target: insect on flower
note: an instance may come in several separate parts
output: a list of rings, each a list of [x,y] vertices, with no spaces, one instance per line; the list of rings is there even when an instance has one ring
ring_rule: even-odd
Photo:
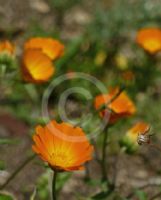
[[[145,144],[149,144],[151,140],[151,136],[154,134],[149,134],[150,128],[149,126],[144,132],[138,134],[137,141],[138,144],[140,145]]]

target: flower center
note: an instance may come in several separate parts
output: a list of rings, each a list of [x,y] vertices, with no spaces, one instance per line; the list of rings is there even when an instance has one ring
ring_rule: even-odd
[[[152,51],[152,52],[157,50],[161,48],[160,42],[157,40],[149,40],[145,42],[145,47],[151,51]]]
[[[60,151],[56,152],[53,152],[50,156],[52,164],[56,166],[61,166],[65,167],[70,166],[70,165],[72,162],[71,155],[68,154],[70,153],[63,151],[65,152],[61,152]]]

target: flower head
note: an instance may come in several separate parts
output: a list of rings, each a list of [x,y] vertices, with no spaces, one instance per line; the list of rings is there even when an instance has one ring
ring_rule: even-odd
[[[8,40],[0,42],[0,53],[6,53],[10,55],[13,55],[15,49],[14,45],[9,41]]]
[[[157,28],[146,28],[142,29],[137,33],[136,42],[143,48],[150,53],[153,54],[158,53],[156,52],[161,51],[161,29]]]
[[[135,152],[138,148],[139,144],[145,143],[149,143],[150,141],[150,135],[147,134],[149,130],[150,126],[150,125],[144,122],[138,122],[127,131],[125,135],[120,142],[121,146],[124,146],[126,150],[126,152],[131,153]]]
[[[55,60],[63,55],[64,51],[64,45],[57,40],[51,38],[47,38],[35,37],[30,39],[26,42],[24,47],[26,48],[24,49],[38,49],[42,50],[43,53],[47,55],[50,59]]]
[[[35,49],[29,49],[24,52],[22,63],[22,73],[24,80],[28,82],[39,83],[48,81],[50,79],[54,72],[54,68],[52,62],[49,57],[44,54],[41,50]]]
[[[148,129],[149,129],[149,124],[148,124],[144,122],[139,122],[135,124],[132,128],[127,131],[126,135],[132,142],[136,143],[137,141],[138,136],[139,134],[144,135],[146,134]]]
[[[100,112],[100,116],[103,117],[105,117],[109,112],[109,123],[113,123],[119,119],[125,117],[129,116],[135,113],[136,111],[135,105],[133,103],[127,95],[125,91],[122,91],[117,97],[117,95],[119,92],[119,88],[114,88],[110,90],[108,94],[105,94],[96,96],[95,101],[95,107],[97,110],[100,109],[103,104],[106,108],[101,110]]]
[[[83,168],[83,164],[88,161],[92,158],[93,147],[88,141],[82,129],[78,127],[74,127],[71,125],[67,123],[60,123],[60,124],[53,120],[48,124],[45,127],[39,126],[36,127],[36,133],[33,137],[33,139],[35,143],[32,147],[33,151],[37,153],[44,161],[48,163],[51,168],[58,171],[65,171],[80,170]],[[73,138],[77,140],[73,140],[70,138]],[[78,139],[81,138],[81,140]]]
[[[14,72],[16,67],[17,67],[16,63],[15,54],[15,47],[10,41],[6,40],[5,41],[1,41],[0,44],[0,70],[2,74],[2,76],[5,74],[9,74],[13,72],[14,69]]]

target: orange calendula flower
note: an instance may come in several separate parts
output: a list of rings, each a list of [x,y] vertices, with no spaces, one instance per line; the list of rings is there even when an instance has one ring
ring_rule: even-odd
[[[48,163],[50,167],[54,170],[59,171],[68,171],[79,170],[83,169],[83,167],[84,163],[92,159],[93,147],[88,141],[86,136],[82,129],[78,127],[74,127],[71,125],[67,123],[60,123],[60,124],[53,120],[48,124],[44,127],[43,127],[39,125],[36,127],[36,133],[33,137],[33,139],[35,143],[32,147],[33,151],[38,154],[41,158],[43,160]]]
[[[159,51],[161,51],[161,29],[157,28],[143,28],[145,29],[141,29],[137,34],[136,40],[139,45],[147,51],[152,54],[154,54],[158,52]]]
[[[64,51],[64,45],[57,40],[51,38],[47,38],[35,37],[36,38],[32,38],[28,40],[25,44],[25,49],[40,49],[44,52],[43,53],[47,55],[50,59],[55,60],[63,55]]]
[[[29,49],[24,52],[22,63],[22,73],[24,80],[28,82],[39,83],[48,81],[50,79],[54,72],[54,68],[52,62],[49,57],[44,54],[41,50],[33,49]]]
[[[95,107],[98,111],[101,107],[101,106],[105,106],[106,108],[101,110],[100,113],[101,117],[105,117],[105,115],[109,116],[109,122],[109,123],[113,123],[119,119],[125,117],[129,116],[135,113],[136,111],[135,105],[133,103],[127,95],[125,91],[122,91],[117,97],[117,95],[119,92],[119,88],[114,88],[110,90],[108,94],[98,95],[95,99]],[[116,99],[113,99],[114,98]],[[111,101],[113,102],[110,102]],[[108,114],[109,112],[109,115]]]
[[[139,122],[135,124],[132,128],[128,130],[126,135],[132,142],[136,143],[138,139],[138,136],[141,135],[145,135],[149,129],[150,128],[149,124],[148,124],[144,122]]]
[[[8,40],[0,42],[0,53],[4,53],[13,54],[15,49],[14,45],[9,41]]]

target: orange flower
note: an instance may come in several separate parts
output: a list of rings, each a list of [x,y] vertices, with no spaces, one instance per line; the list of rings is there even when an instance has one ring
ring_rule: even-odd
[[[0,42],[0,53],[5,52],[9,54],[13,54],[15,49],[16,48],[12,45],[14,44],[11,44],[11,42],[7,40],[6,41]]]
[[[113,123],[119,119],[125,117],[129,116],[135,113],[136,111],[136,109],[133,103],[124,91],[120,93],[116,99],[115,99],[110,103],[111,100],[118,94],[119,90],[119,88],[114,88],[109,91],[109,94],[105,94],[96,96],[95,101],[95,107],[97,110],[101,108],[101,106],[105,105],[108,108],[101,111],[100,112],[101,117],[104,117],[109,114],[109,123]]]
[[[40,49],[44,52],[43,53],[47,55],[50,59],[55,60],[63,55],[64,51],[64,45],[57,40],[55,40],[51,38],[47,38],[35,37],[36,38],[32,38],[28,40],[25,44],[25,49]]]
[[[161,29],[157,28],[143,28],[145,29],[141,29],[137,34],[137,38],[136,39],[137,43],[147,51],[152,54],[154,54],[161,50]]]
[[[36,133],[33,137],[33,139],[35,143],[32,147],[33,151],[37,153],[41,158],[43,160],[48,163],[51,168],[58,171],[66,171],[79,170],[83,169],[83,164],[88,161],[92,159],[93,147],[94,146],[90,145],[82,129],[78,127],[73,127],[73,126],[69,124],[64,122],[60,124],[53,120],[48,124],[44,127],[43,127],[39,125],[36,127]]]
[[[127,131],[126,135],[131,142],[137,143],[137,139],[139,134],[143,134],[142,135],[146,134],[146,132],[149,128],[150,127],[149,124],[148,124],[144,122],[139,122],[135,124],[132,128]]]
[[[48,81],[53,74],[54,72],[54,68],[52,62],[49,57],[44,54],[41,50],[33,49],[29,49],[25,51],[23,57],[22,70],[22,74],[25,81],[36,83],[39,83]]]

